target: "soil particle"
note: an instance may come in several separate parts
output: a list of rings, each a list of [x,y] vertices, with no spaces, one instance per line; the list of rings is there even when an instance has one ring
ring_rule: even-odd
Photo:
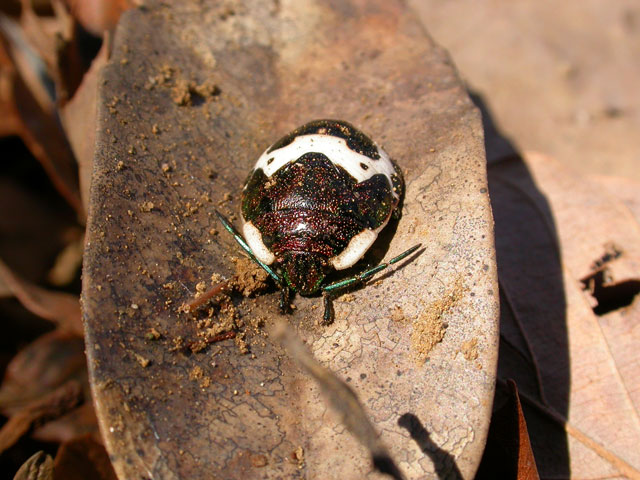
[[[136,353],[135,355],[136,359],[137,362],[144,368],[145,368],[150,364],[150,360],[146,358],[141,355]]]
[[[196,99],[203,100],[218,95],[220,92],[219,88],[213,83],[209,82],[205,82],[201,84],[197,84],[193,81],[189,81],[182,79],[176,81],[174,86],[171,91],[171,98],[176,105],[183,106],[192,105]]]
[[[397,322],[401,322],[405,321],[405,317],[403,309],[399,306],[395,306],[393,309],[391,313],[391,317],[392,321]]]
[[[468,341],[463,342],[460,350],[463,354],[465,359],[469,362],[478,358],[478,341],[476,337],[475,337]]]
[[[235,337],[235,343],[240,353],[245,354],[249,353],[249,347],[245,339],[246,335],[244,332],[239,332]]]
[[[189,379],[192,380],[198,380],[202,378],[203,378],[204,374],[203,370],[200,366],[196,365],[192,369],[189,374]]]
[[[231,281],[232,287],[246,297],[262,292],[267,286],[268,275],[265,271],[248,258],[240,257],[235,259],[236,272],[234,277]]]
[[[147,333],[145,337],[149,340],[157,340],[161,338],[162,336],[160,332],[156,329],[152,327]]]
[[[462,285],[462,281],[459,277],[455,283],[452,290],[442,298],[429,304],[422,314],[413,322],[413,331],[411,337],[411,345],[417,360],[420,363],[425,362],[434,346],[442,341],[446,332],[447,325],[443,319],[462,296],[466,290]]]
[[[298,446],[292,453],[291,451],[291,457],[290,457],[292,462],[297,464],[298,468],[300,468],[300,469],[304,467],[304,458],[305,460],[304,450],[302,446]]]
[[[268,464],[268,460],[266,456],[261,454],[251,455],[250,459],[252,466],[256,468],[260,468],[265,466]]]
[[[145,202],[143,202],[139,207],[142,212],[150,212],[154,207],[155,206],[153,202],[149,201]]]

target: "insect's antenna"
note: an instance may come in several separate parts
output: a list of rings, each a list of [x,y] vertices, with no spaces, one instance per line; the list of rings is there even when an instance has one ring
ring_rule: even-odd
[[[214,210],[220,221],[227,231],[233,236],[236,241],[254,262],[267,272],[280,288],[282,288],[283,283],[281,278],[267,265],[257,259],[253,252],[242,236],[238,233],[228,220],[228,219],[221,214],[218,210],[214,209]]]
[[[417,244],[404,252],[385,263],[380,264],[375,267],[343,280],[328,285],[321,288],[325,292],[334,292],[363,281],[367,278],[387,268],[391,265],[400,261],[412,254],[421,247],[421,244]]]

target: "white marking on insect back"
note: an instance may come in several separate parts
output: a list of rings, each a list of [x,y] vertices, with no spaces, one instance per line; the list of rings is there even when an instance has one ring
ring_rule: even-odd
[[[255,256],[261,261],[267,265],[271,265],[275,260],[275,256],[266,246],[262,240],[262,236],[259,230],[250,222],[243,223],[243,232],[245,240],[252,250]]]
[[[366,229],[353,237],[346,248],[338,255],[329,260],[331,264],[336,270],[340,270],[348,268],[354,265],[364,254],[371,246],[377,238],[379,230],[374,230]]]
[[[283,147],[268,153],[268,149],[259,158],[254,168],[261,169],[267,177],[271,177],[274,173],[287,164],[296,160],[306,153],[314,152],[323,154],[333,163],[342,167],[359,183],[364,181],[379,173],[387,176],[394,198],[399,198],[398,194],[393,190],[392,175],[397,173],[394,165],[386,152],[376,145],[380,158],[374,160],[351,149],[347,144],[345,139],[330,135],[312,134],[297,136],[293,142]]]

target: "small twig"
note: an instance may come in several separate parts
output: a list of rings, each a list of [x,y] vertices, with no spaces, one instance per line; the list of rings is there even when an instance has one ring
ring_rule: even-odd
[[[189,303],[184,306],[184,310],[188,312],[192,312],[209,301],[213,297],[223,292],[225,289],[230,287],[228,279],[220,282],[214,286],[208,291],[204,293]]]

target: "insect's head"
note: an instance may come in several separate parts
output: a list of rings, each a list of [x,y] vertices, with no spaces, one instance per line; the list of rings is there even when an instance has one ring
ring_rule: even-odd
[[[312,294],[319,290],[325,275],[325,271],[327,263],[324,256],[308,252],[298,252],[292,251],[285,254],[281,262],[282,271],[282,275],[289,287],[303,295],[307,295]]]

